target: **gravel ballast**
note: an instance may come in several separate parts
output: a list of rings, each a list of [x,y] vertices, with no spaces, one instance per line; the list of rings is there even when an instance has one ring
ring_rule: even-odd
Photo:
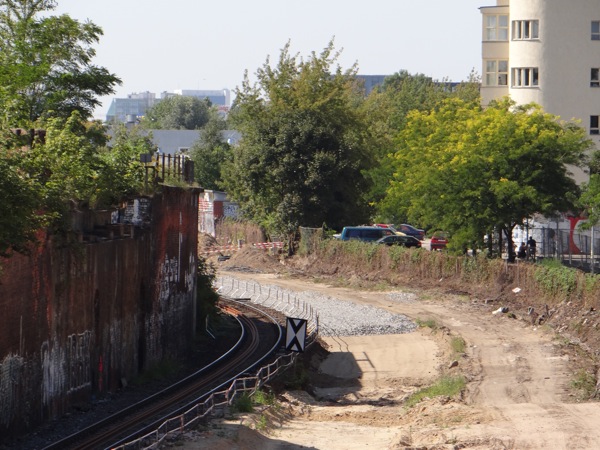
[[[320,336],[351,336],[397,334],[413,332],[418,326],[404,315],[394,314],[377,307],[356,304],[350,301],[335,298],[313,291],[293,292],[275,285],[261,285],[253,281],[240,280],[230,276],[223,276],[215,280],[221,294],[237,298],[249,298],[254,303],[280,310],[285,310],[290,317],[295,313],[302,313],[310,310],[318,316],[319,332]],[[383,294],[387,300],[395,302],[415,302],[415,294],[397,291]]]

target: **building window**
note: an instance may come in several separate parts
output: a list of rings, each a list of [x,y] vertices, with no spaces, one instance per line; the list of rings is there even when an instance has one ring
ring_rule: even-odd
[[[508,60],[487,60],[486,65],[485,82],[486,86],[508,86]]]
[[[539,20],[516,20],[512,22],[512,40],[524,40],[539,39]]]
[[[590,134],[592,135],[596,135],[600,134],[599,123],[599,118],[600,116],[596,115],[592,116],[590,116]]]
[[[538,68],[512,68],[512,87],[534,87],[539,85],[539,77]]]
[[[600,21],[592,21],[591,24],[591,39],[594,40],[600,40]]]
[[[509,26],[508,15],[485,15],[485,30],[484,41],[508,41],[508,30]]]
[[[600,87],[600,68],[592,68],[591,71],[591,75],[590,86],[593,87]]]

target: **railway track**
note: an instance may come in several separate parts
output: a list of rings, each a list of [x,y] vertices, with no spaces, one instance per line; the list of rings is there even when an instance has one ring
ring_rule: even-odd
[[[104,449],[118,447],[150,432],[166,420],[179,414],[238,377],[249,372],[266,359],[273,355],[282,344],[281,317],[274,317],[242,301],[221,298],[221,309],[239,322],[242,331],[236,345],[222,357],[175,384],[115,414],[47,446],[44,450],[93,449]]]

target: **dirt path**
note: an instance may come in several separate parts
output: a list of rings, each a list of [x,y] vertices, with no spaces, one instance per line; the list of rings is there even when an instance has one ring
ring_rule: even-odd
[[[496,307],[453,295],[429,300],[426,292],[415,302],[393,302],[380,292],[358,291],[263,274],[240,274],[239,278],[251,279],[263,284],[275,284],[294,291],[318,291],[339,299],[381,307],[388,311],[423,320],[431,319],[447,328],[446,333],[462,337],[467,343],[466,356],[459,361],[457,369],[466,374],[469,382],[464,402],[429,399],[407,412],[400,403],[406,394],[433,380],[441,369],[449,370],[437,335],[425,329],[406,335],[331,338],[327,340],[331,354],[321,367],[323,373],[345,379],[358,378],[358,384],[347,386],[329,386],[315,390],[320,402],[304,398],[293,417],[271,428],[267,436],[249,435],[250,431],[236,424],[220,424],[236,436],[205,446],[191,446],[183,448],[239,448],[292,449],[307,448],[332,450],[421,448],[434,449],[466,448],[481,449],[600,449],[600,403],[574,403],[569,388],[572,377],[568,369],[569,357],[560,353],[551,333],[543,327],[534,327],[521,320],[509,318],[506,314],[491,314]],[[292,395],[290,403],[300,401]]]

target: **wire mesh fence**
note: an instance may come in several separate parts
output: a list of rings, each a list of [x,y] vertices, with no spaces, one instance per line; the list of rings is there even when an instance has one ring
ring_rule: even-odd
[[[533,236],[536,241],[536,247],[535,260],[539,260],[543,258],[551,258],[559,260],[566,265],[579,268],[584,271],[598,273],[600,268],[599,263],[598,256],[600,252],[600,236],[596,235],[592,230],[584,231],[560,229],[555,229],[548,227],[530,227],[517,235],[516,243],[520,241],[525,242],[529,236]]]

